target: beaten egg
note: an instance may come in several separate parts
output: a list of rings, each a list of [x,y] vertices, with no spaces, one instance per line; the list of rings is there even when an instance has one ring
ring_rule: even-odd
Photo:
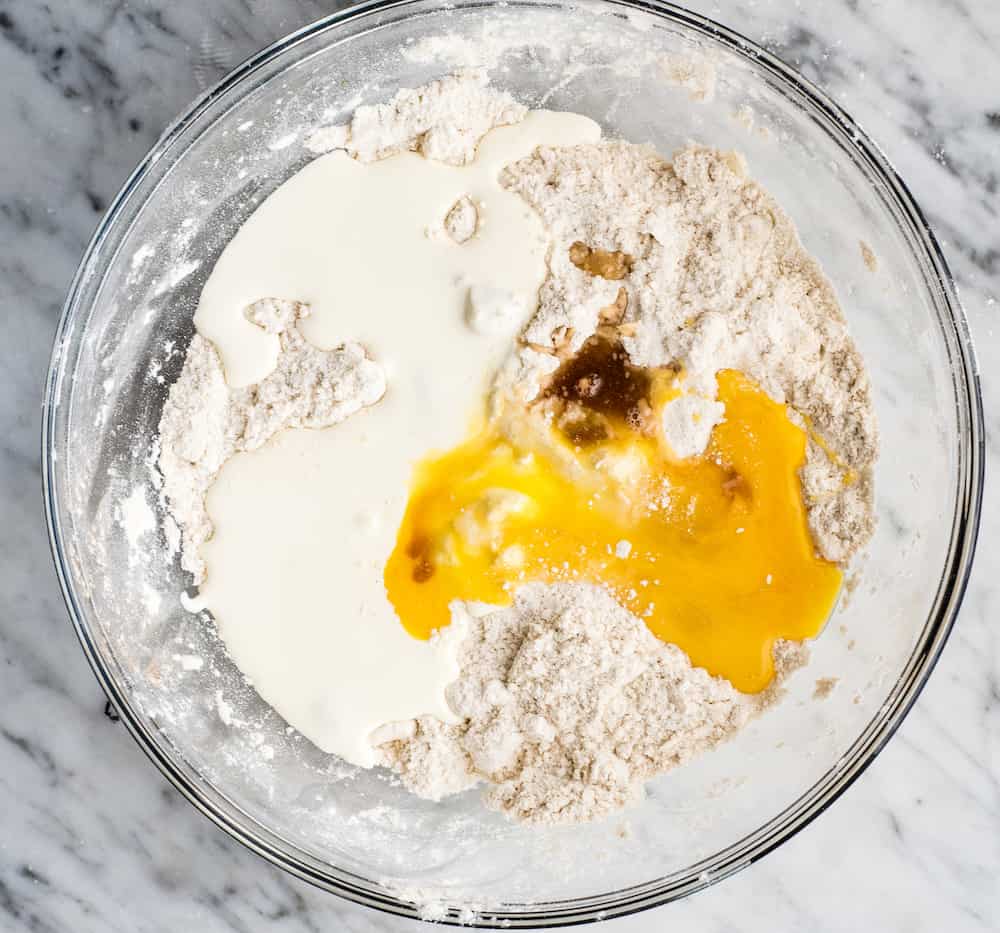
[[[809,531],[798,473],[805,460],[806,433],[789,419],[787,410],[737,371],[720,372],[718,398],[725,406],[725,420],[713,427],[705,452],[683,460],[675,456],[653,425],[663,403],[678,391],[674,373],[647,373],[623,363],[608,366],[614,348],[595,344],[576,361],[569,361],[554,381],[556,407],[517,410],[493,419],[455,449],[426,459],[417,469],[407,507],[384,576],[388,596],[407,632],[422,640],[449,623],[452,600],[508,605],[517,586],[529,581],[587,583],[605,587],[658,637],[683,649],[694,664],[731,681],[737,689],[750,693],[765,689],[774,676],[772,648],[777,639],[801,640],[818,634],[834,605],[842,579],[840,567],[818,556]]]

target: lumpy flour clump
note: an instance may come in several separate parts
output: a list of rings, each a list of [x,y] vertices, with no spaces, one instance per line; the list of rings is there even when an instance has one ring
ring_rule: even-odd
[[[547,270],[534,312],[522,315],[514,299],[492,286],[476,286],[466,312],[470,329],[486,334],[528,317],[493,381],[493,397],[524,406],[541,396],[555,371],[607,322],[610,310],[631,365],[679,371],[683,392],[664,407],[660,430],[679,457],[697,456],[727,413],[717,397],[716,373],[726,368],[744,372],[808,431],[807,454],[799,477],[816,552],[843,565],[866,544],[873,530],[871,473],[878,447],[869,382],[829,283],[801,245],[789,217],[751,178],[741,156],[692,144],[666,159],[649,148],[615,140],[581,145],[543,146],[503,167],[499,181],[541,219],[550,241]],[[417,794],[436,799],[486,781],[485,803],[523,822],[550,823],[592,820],[639,798],[644,781],[677,766],[728,737],[779,694],[782,677],[805,660],[804,647],[780,641],[775,648],[777,677],[771,689],[752,697],[692,664],[679,648],[661,641],[599,585],[525,583],[506,609],[455,602],[449,639],[460,638],[458,674],[445,693],[456,723],[425,716],[384,725],[371,735],[379,757]],[[198,583],[205,573],[199,549],[212,534],[204,496],[228,458],[260,447],[286,428],[331,428],[393,392],[392,377],[356,342],[323,351],[309,344],[297,327],[310,308],[302,302],[264,295],[244,312],[251,322],[281,339],[275,370],[254,385],[231,389],[213,343],[196,334],[162,413],[159,462],[167,504],[182,533],[182,563]],[[451,165],[467,165],[487,131],[524,120],[527,110],[476,72],[400,92],[386,104],[359,108],[348,126],[319,128],[309,140],[313,152],[341,149],[363,164],[409,150]],[[452,248],[465,250],[491,218],[477,201],[458,191],[454,202],[426,224]]]
[[[343,147],[358,161],[369,162],[405,151],[415,151],[430,159],[454,165],[466,164],[474,158],[479,140],[492,128],[521,121],[528,111],[510,96],[489,86],[484,71],[471,71],[459,76],[449,76],[417,89],[402,89],[389,101],[383,104],[358,107],[349,125],[319,129],[310,136],[310,149],[320,152]]]
[[[238,452],[257,449],[282,429],[298,427],[322,428],[332,426],[366,406],[378,402],[387,387],[381,367],[369,359],[360,344],[347,343],[329,352],[312,347],[299,332],[296,322],[308,315],[308,305],[285,300],[263,299],[248,307],[246,317],[265,331],[280,336],[280,349],[275,369],[260,383],[233,390],[227,385],[220,358],[212,344],[196,334],[190,344],[184,366],[165,403],[159,430],[160,453],[158,464],[163,477],[163,491],[182,534],[181,564],[200,583],[205,570],[199,551],[213,531],[205,507],[205,494],[224,463]]]
[[[628,298],[624,342],[633,363],[642,366],[680,365],[684,370],[685,395],[667,407],[674,449],[684,457],[703,451],[711,426],[725,416],[716,401],[716,373],[724,368],[743,371],[777,401],[787,402],[814,429],[802,475],[812,533],[824,558],[843,562],[867,542],[872,530],[871,471],[877,452],[877,435],[869,382],[828,280],[802,246],[790,220],[769,195],[747,176],[746,164],[739,155],[691,145],[667,161],[649,148],[621,142],[603,142],[590,146],[543,149],[504,171],[503,184],[521,194],[541,215],[554,240],[549,275],[541,291],[539,309],[524,332],[526,340],[510,370],[510,393],[530,397],[551,366],[551,352],[579,349],[598,327],[600,313],[624,287]],[[571,261],[570,252],[575,242],[632,257],[628,273],[615,282],[589,275]],[[855,481],[843,482],[849,470]]]
[[[381,747],[385,763],[399,771],[406,785],[418,793],[435,799],[485,780],[491,784],[484,797],[489,805],[522,821],[536,823],[574,822],[593,819],[636,800],[645,780],[685,762],[735,732],[772,694],[754,698],[737,692],[729,682],[692,666],[680,648],[660,641],[602,588],[579,584],[527,585],[519,589],[512,606],[483,614],[456,606],[457,623],[467,626],[460,679],[448,688],[448,702],[464,720],[460,725],[446,725],[425,716]]]

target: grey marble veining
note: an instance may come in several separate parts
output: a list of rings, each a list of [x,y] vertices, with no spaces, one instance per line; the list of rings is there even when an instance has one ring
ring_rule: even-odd
[[[42,383],[59,306],[88,237],[118,187],[172,117],[245,55],[334,7],[314,0],[176,0],[172,3],[75,0],[55,4],[0,2],[0,117],[7,165],[0,177],[0,310],[2,321],[0,420],[0,702],[0,930],[89,931],[388,931],[416,925],[362,910],[290,879],[228,839],[169,788],[126,734],[103,716],[104,700],[72,634],[52,572],[41,514],[38,428]],[[995,930],[1000,926],[1000,640],[993,614],[1000,602],[1000,502],[989,486],[976,571],[958,625],[927,689],[889,747],[831,811],[763,861],[717,887],[676,905],[609,924],[617,930],[776,930],[845,931]],[[774,50],[830,92],[882,146],[916,195],[939,235],[965,301],[981,364],[991,457],[1000,441],[1000,343],[995,329],[1000,295],[1000,5],[990,0],[799,3],[786,0],[691,4]]]

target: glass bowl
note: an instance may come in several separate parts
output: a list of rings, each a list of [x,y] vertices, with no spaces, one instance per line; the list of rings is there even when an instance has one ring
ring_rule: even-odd
[[[769,54],[715,23],[664,4],[610,0],[506,2],[402,0],[357,6],[302,29],[250,59],[200,99],[169,129],[129,179],[99,226],[72,286],[58,329],[47,384],[43,431],[45,501],[54,557],[71,617],[95,673],[133,736],[171,783],[228,833],[282,868],[348,899],[397,914],[501,926],[559,925],[617,916],[670,901],[723,879],[782,843],[833,802],[889,740],[929,675],[954,622],[972,561],[983,481],[983,424],[972,346],[952,281],[932,234],[904,184],[856,124],[827,97]],[[311,126],[345,120],[354,107],[472,63],[490,68],[494,81],[530,105],[587,113],[613,134],[670,152],[690,138],[746,153],[753,174],[783,203],[836,287],[873,381],[884,450],[876,472],[879,530],[804,669],[791,676],[786,700],[719,749],[652,783],[642,804],[600,824],[549,829],[519,827],[482,808],[475,790],[435,805],[409,795],[383,771],[362,772],[314,749],[262,702],[229,661],[211,626],[181,597],[190,581],[163,552],[176,535],[158,503],[155,435],[165,391],[180,369],[198,294],[219,252],[258,203],[312,157],[304,142]],[[833,692],[816,689],[819,678],[837,678]]]

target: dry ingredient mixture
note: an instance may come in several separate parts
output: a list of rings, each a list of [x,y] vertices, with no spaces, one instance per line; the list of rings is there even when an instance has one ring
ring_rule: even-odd
[[[429,716],[387,731],[394,736],[382,746],[385,762],[399,772],[412,791],[435,800],[486,779],[492,784],[485,793],[486,804],[528,824],[592,821],[640,798],[644,781],[685,762],[733,733],[778,696],[774,689],[752,696],[740,693],[727,681],[692,666],[681,649],[658,640],[643,623],[617,603],[604,588],[583,584],[527,584],[519,589],[511,607],[486,612],[476,605],[458,608],[458,621],[466,625],[461,678],[448,688],[447,701],[465,721],[449,726]],[[778,642],[776,649],[778,680],[805,662],[804,649],[797,643]]]
[[[878,443],[868,380],[827,279],[803,248],[788,217],[754,181],[740,156],[690,144],[667,160],[649,148],[615,140],[540,148],[503,169],[500,182],[539,214],[552,244],[537,307],[516,340],[492,387],[495,410],[538,404],[561,365],[594,347],[595,334],[612,326],[633,367],[672,369],[680,390],[662,409],[662,434],[679,457],[699,456],[725,415],[716,378],[721,370],[739,370],[787,409],[809,434],[801,487],[816,551],[842,566],[866,543],[873,529],[871,475]],[[386,724],[372,736],[382,763],[394,769],[409,788],[433,800],[487,780],[486,804],[528,823],[574,822],[594,819],[639,797],[644,780],[682,763],[730,735],[779,694],[781,678],[805,660],[802,644],[775,643],[775,681],[762,694],[740,694],[729,681],[692,666],[684,651],[662,641],[599,585],[537,582],[521,585],[505,609],[458,602],[443,637],[460,638],[460,673],[445,694],[458,723],[427,717]],[[281,339],[276,369],[258,384],[231,389],[213,344],[197,335],[163,411],[159,460],[168,505],[183,534],[183,564],[199,582],[204,570],[198,551],[212,533],[204,496],[223,463],[237,452],[258,447],[286,427],[329,427],[379,400],[387,390],[384,370],[355,343],[322,352],[307,342],[297,327],[308,306],[263,295],[246,312],[248,319]],[[492,127],[524,120],[526,110],[471,72],[400,93],[386,105],[359,108],[349,126],[319,129],[309,141],[314,152],[341,147],[362,162],[408,150],[458,166],[474,159],[478,142]],[[482,219],[475,201],[464,197],[427,234],[447,236],[458,249],[475,240]],[[504,305],[495,295],[472,291],[468,315],[470,327],[490,327]]]
[[[828,280],[800,243],[792,223],[772,198],[750,179],[740,155],[691,145],[667,161],[647,147],[612,141],[557,151],[544,149],[506,170],[503,184],[518,192],[539,212],[553,237],[550,275],[541,289],[539,310],[525,329],[524,343],[504,376],[508,391],[529,399],[557,364],[559,354],[578,350],[598,326],[600,311],[614,302],[621,287],[629,295],[623,323],[634,333],[623,340],[633,364],[650,367],[681,365],[688,392],[674,403],[689,410],[672,431],[674,448],[689,454],[703,449],[711,426],[724,416],[714,403],[718,371],[737,369],[805,419],[812,431],[802,481],[812,533],[824,558],[845,562],[869,539],[872,529],[870,474],[877,452],[877,434],[868,378]],[[569,251],[575,242],[631,256],[630,269],[619,281],[593,277],[573,264]],[[843,484],[844,471],[851,471],[853,483]]]
[[[220,359],[212,343],[196,334],[191,341],[183,368],[166,402],[159,427],[160,449],[158,464],[164,480],[163,488],[171,513],[182,530],[181,564],[199,583],[204,577],[204,564],[199,551],[212,534],[212,526],[205,509],[205,494],[222,465],[238,451],[257,449],[282,429],[293,427],[325,428],[378,401],[387,389],[383,371],[358,344],[348,343],[328,353],[311,346],[298,331],[297,321],[308,314],[307,305],[280,299],[262,299],[246,309],[247,318],[271,334],[279,335],[281,347],[275,369],[261,382],[245,388],[230,389]]]

